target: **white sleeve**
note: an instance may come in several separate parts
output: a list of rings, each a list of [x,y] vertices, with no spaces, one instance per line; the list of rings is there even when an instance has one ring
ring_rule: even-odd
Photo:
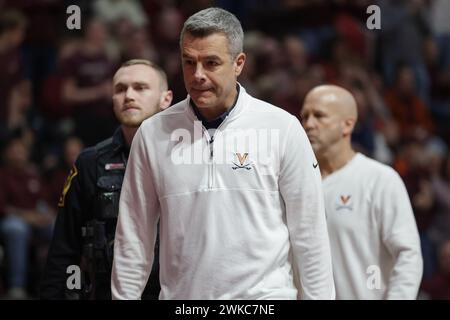
[[[159,214],[159,204],[150,167],[148,152],[141,129],[139,129],[134,137],[130,152],[120,198],[118,222],[116,229],[111,283],[112,299],[140,299],[150,274],[153,261],[154,246],[157,233],[157,222]]]
[[[381,196],[379,200],[379,211],[378,215],[381,219],[380,224],[382,241],[392,256],[395,257],[395,264],[389,277],[386,299],[416,299],[422,278],[423,264],[421,252],[420,240],[415,219],[406,188],[400,177],[396,172],[392,171],[392,175],[388,179],[384,179],[380,192]]]
[[[284,147],[281,160],[281,169],[279,181],[280,191],[286,206],[286,218],[292,250],[294,271],[299,277],[300,282],[297,286],[301,299],[335,299],[335,293],[329,240],[325,214],[321,177],[319,167],[314,168],[317,162],[310,144],[304,130],[297,119],[292,117]]]

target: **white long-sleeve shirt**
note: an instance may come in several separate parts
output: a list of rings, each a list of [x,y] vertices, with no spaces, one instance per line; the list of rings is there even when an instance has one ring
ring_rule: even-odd
[[[160,276],[161,288],[160,299],[296,299],[299,295],[305,299],[334,299],[330,248],[326,224],[320,173],[314,166],[316,160],[306,135],[298,120],[283,110],[251,97],[241,86],[236,105],[215,133],[213,143],[207,131],[197,121],[188,98],[145,121],[136,134],[132,145],[121,194],[118,223],[116,231],[112,277],[112,293],[114,299],[139,299],[151,270],[158,217],[160,219]],[[296,283],[293,274],[299,274],[301,285]]]
[[[323,182],[327,220],[331,245],[334,277],[336,288],[336,299],[416,299],[422,276],[423,268],[419,235],[407,191],[399,175],[391,168],[358,153],[345,166],[325,178]]]

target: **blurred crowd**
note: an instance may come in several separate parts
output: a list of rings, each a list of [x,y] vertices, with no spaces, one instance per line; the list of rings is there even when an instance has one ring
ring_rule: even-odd
[[[239,81],[253,95],[281,107],[298,117],[305,94],[314,86],[325,83],[334,83],[349,89],[358,102],[359,120],[352,139],[357,150],[395,168],[404,180],[410,196],[420,234],[424,261],[424,273],[420,299],[450,299],[450,77],[450,0],[383,0],[375,1],[275,0],[249,1],[217,0],[103,0],[81,1],[41,0],[0,0],[0,144],[1,152],[0,183],[0,297],[11,288],[24,288],[28,297],[36,296],[40,273],[42,269],[60,194],[72,164],[83,147],[92,145],[112,135],[117,124],[112,111],[112,74],[121,63],[132,58],[145,58],[158,62],[167,73],[170,87],[174,92],[174,103],[186,97],[179,56],[179,35],[186,17],[203,8],[217,5],[232,12],[242,21],[245,33],[246,65]],[[17,250],[20,241],[27,241],[26,250],[20,258],[27,262],[27,282],[22,284],[14,275],[19,270],[8,270],[5,263],[9,250]],[[81,8],[81,30],[71,30],[66,27],[67,7],[75,3]],[[370,4],[377,4],[381,11],[381,29],[369,30],[366,25],[369,14],[365,11]]]

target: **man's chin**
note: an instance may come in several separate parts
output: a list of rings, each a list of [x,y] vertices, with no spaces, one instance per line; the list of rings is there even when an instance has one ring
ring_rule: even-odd
[[[120,119],[120,121],[119,121],[123,126],[133,128],[138,128],[145,119]]]
[[[195,105],[200,109],[204,109],[213,107],[215,104],[213,99],[211,99],[200,97],[202,98],[196,99],[194,101]]]
[[[315,153],[319,152],[320,150],[320,145],[315,142],[310,142],[312,148]]]
[[[208,97],[202,94],[199,95],[195,95],[195,94],[191,96],[191,98],[197,107],[201,108],[205,108],[210,106],[211,102],[211,97]]]

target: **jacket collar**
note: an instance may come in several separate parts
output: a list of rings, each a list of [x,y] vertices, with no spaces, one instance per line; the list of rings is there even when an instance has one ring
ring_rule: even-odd
[[[233,107],[219,117],[219,118],[224,117],[223,121],[231,121],[238,117],[239,114],[244,110],[245,106],[245,102],[247,98],[248,94],[246,92],[245,88],[238,83],[236,84],[239,86],[237,98]],[[185,100],[185,106],[186,106],[185,110],[188,116],[193,120],[203,120],[202,117],[198,117],[194,109],[191,105],[191,99],[188,94]],[[214,121],[218,119],[218,118],[211,120]]]
[[[113,151],[116,153],[122,151],[126,153],[127,155],[129,152],[129,148],[126,143],[121,127],[120,125],[115,131],[112,137],[112,139]]]
[[[197,106],[196,106],[192,100],[190,100],[190,104],[197,118],[202,122],[206,129],[217,129],[223,121],[227,118],[230,113],[234,108],[235,107],[239,97],[240,87],[238,84],[236,84],[237,94],[234,102],[232,106],[226,111],[214,119],[208,121],[206,118],[204,118]]]

